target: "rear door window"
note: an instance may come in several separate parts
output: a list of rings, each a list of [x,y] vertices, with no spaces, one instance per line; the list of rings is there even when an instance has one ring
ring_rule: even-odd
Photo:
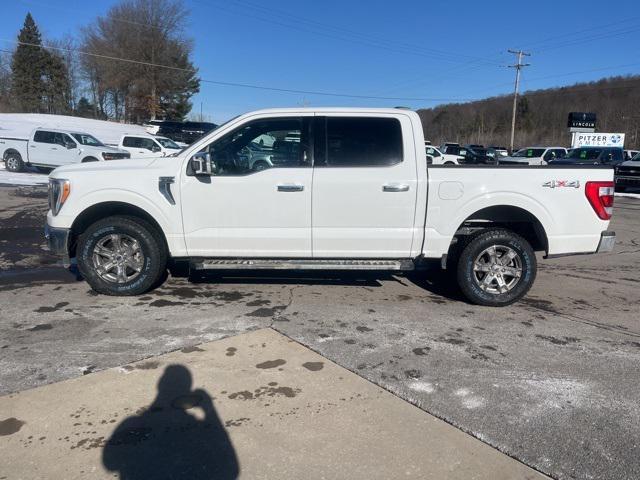
[[[326,140],[324,151],[315,159],[318,166],[337,167],[382,167],[394,165],[403,162],[402,132],[400,122],[394,118],[346,117],[326,117]]]
[[[138,148],[140,145],[137,137],[124,137],[123,142],[123,146],[125,147],[134,148]]]
[[[51,144],[55,143],[55,140],[56,132],[47,131],[43,130],[39,130],[35,132],[34,137],[34,142]]]

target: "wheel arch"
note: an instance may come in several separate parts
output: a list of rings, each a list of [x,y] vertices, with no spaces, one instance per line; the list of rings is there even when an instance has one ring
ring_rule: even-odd
[[[539,218],[524,208],[512,205],[504,204],[502,205],[494,205],[480,209],[470,215],[463,221],[458,226],[454,235],[450,248],[456,243],[457,238],[490,228],[505,228],[513,231],[527,240],[535,251],[541,251],[548,252],[548,239],[547,232],[543,224]]]
[[[3,156],[2,155],[3,160],[6,160],[8,155],[13,154],[17,154],[22,160],[22,156],[21,154],[17,149],[13,148],[9,148],[4,151]]]
[[[119,215],[139,218],[150,224],[157,232],[160,237],[167,252],[169,252],[169,248],[166,236],[160,224],[152,215],[142,208],[126,202],[108,201],[91,205],[82,211],[74,220],[71,227],[68,245],[69,257],[72,258],[76,256],[77,242],[80,235],[92,224],[96,221],[109,216]]]

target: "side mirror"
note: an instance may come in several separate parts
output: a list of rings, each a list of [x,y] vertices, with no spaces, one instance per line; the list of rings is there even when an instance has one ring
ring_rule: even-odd
[[[209,153],[200,152],[194,155],[189,161],[189,169],[191,174],[195,176],[210,176],[214,174],[215,170],[215,166],[213,162]]]
[[[150,150],[153,152],[157,152],[161,151],[161,148],[157,145],[153,144],[155,145],[152,145]]]
[[[68,149],[72,149],[76,148],[77,145],[73,142],[65,142],[65,147]]]

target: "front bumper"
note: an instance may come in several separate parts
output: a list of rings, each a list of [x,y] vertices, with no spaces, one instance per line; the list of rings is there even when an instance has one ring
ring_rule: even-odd
[[[615,185],[625,187],[640,187],[640,176],[624,176],[620,175],[615,177]]]
[[[616,236],[615,232],[611,231],[602,231],[600,241],[596,253],[602,253],[611,252],[615,246]]]
[[[47,222],[45,225],[45,231],[44,235],[47,241],[48,250],[55,254],[63,256],[65,260],[68,260],[68,250],[70,233],[70,229],[64,228],[59,228],[51,227]]]

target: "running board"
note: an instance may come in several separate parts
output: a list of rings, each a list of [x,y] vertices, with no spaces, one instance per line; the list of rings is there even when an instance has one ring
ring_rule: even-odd
[[[411,259],[395,260],[340,259],[215,259],[195,259],[190,262],[191,268],[198,270],[319,270],[376,270],[399,271],[414,270],[414,263]]]

